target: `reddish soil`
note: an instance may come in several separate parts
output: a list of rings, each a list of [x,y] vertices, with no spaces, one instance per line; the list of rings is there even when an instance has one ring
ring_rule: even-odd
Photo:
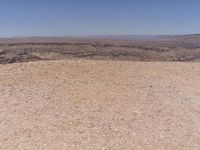
[[[5,150],[48,150],[63,149],[112,150],[132,149],[139,150],[200,150],[200,144],[200,63],[146,62],[79,60],[61,60],[59,61],[50,61],[22,63],[16,64],[0,65],[0,149]]]

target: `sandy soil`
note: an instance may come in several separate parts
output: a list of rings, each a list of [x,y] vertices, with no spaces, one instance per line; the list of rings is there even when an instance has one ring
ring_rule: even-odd
[[[70,60],[64,60],[62,61],[56,61],[34,62],[18,64],[0,65],[0,149],[5,150],[64,150],[69,149],[82,150],[171,150],[200,150],[200,63],[144,62],[112,61]]]

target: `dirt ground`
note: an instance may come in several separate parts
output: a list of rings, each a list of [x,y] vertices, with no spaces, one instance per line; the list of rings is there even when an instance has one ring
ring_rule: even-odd
[[[90,150],[200,150],[200,63],[166,62],[146,62],[112,61],[82,60],[60,60],[58,61],[52,61],[34,62],[14,64],[0,65],[0,149],[5,150]]]

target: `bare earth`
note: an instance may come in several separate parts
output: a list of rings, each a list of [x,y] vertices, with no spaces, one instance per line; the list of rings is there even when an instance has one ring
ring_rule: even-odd
[[[200,150],[200,63],[166,62],[139,62],[117,61],[77,60],[59,60],[57,61],[41,61],[17,64],[0,65],[0,149],[5,150],[72,150],[133,150]]]

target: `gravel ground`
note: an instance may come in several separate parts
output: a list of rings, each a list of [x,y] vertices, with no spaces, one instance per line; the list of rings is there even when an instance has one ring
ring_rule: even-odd
[[[16,64],[0,65],[0,149],[5,150],[75,150],[170,150],[200,150],[200,63],[162,62],[139,62],[117,61],[74,60],[57,61],[33,62]]]

